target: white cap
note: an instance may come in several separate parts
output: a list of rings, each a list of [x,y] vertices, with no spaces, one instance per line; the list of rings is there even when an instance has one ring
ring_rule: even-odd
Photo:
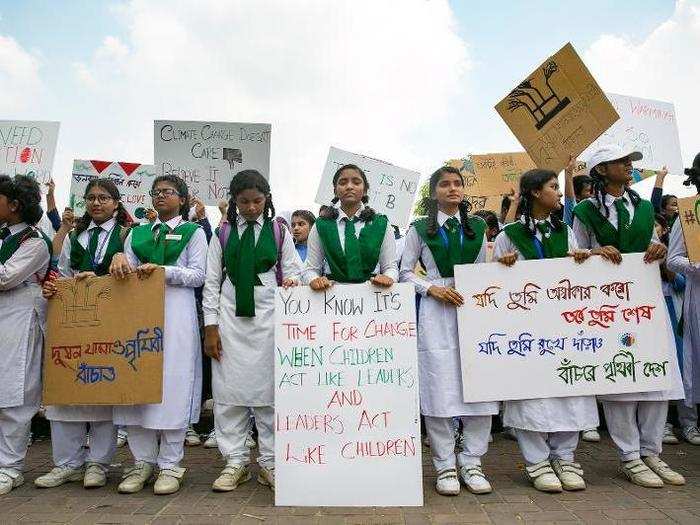
[[[622,148],[616,144],[608,144],[596,149],[586,163],[586,168],[590,170],[603,163],[621,159],[628,157],[633,161],[641,160],[643,156],[641,152],[637,151],[630,147]]]

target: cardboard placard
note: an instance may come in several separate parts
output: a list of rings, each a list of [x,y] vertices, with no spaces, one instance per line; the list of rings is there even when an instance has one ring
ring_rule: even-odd
[[[26,121],[18,121],[0,120],[0,175],[26,175],[34,176],[45,194],[46,184],[51,178],[60,122]]]
[[[678,199],[679,216],[677,220],[681,221],[681,225],[687,251],[688,258],[691,262],[696,263],[700,262],[700,197],[694,196],[692,197],[682,198]]]
[[[500,216],[502,198],[502,194],[494,194],[482,193],[477,176],[474,173],[474,169],[471,156],[459,159],[451,159],[444,164],[458,169],[464,180],[465,184],[465,195],[467,200],[471,206],[471,213],[482,210],[492,211]]]
[[[681,383],[674,341],[656,264],[644,264],[643,253],[625,255],[621,264],[615,265],[599,257],[593,257],[579,265],[570,257],[556,259],[518,261],[511,268],[498,263],[455,266],[456,289],[465,297],[465,303],[458,311],[461,360],[465,402],[490,401],[625,393],[667,390]]]
[[[303,287],[277,290],[275,324],[275,505],[326,506],[419,506],[423,504],[416,340],[415,294],[412,284],[395,284],[389,289],[381,289],[365,283],[354,285],[336,285],[322,293]]]
[[[140,280],[133,273],[124,280],[116,280],[109,276],[89,278],[79,281],[75,279],[56,280],[57,294],[49,300],[44,359],[43,405],[130,405],[162,402],[165,271],[159,268],[148,279]]]
[[[271,124],[198,121],[154,121],[154,153],[156,175],[175,175],[180,177],[187,183],[191,196],[200,198],[205,205],[217,206],[220,200],[227,200],[230,182],[235,174],[246,169],[258,170],[269,181]]]
[[[499,195],[481,196],[467,195],[466,200],[470,203],[471,207],[470,213],[484,210],[493,212],[500,217],[501,208],[503,196]]]
[[[473,170],[477,183],[472,187],[475,191],[474,195],[498,195],[509,194],[518,190],[520,175],[537,167],[527,153],[522,152],[503,153],[471,155]]]
[[[135,220],[144,221],[146,210],[151,207],[151,199],[148,193],[151,189],[152,183],[155,176],[155,169],[153,165],[133,163],[92,160],[74,160],[71,181],[69,204],[77,216],[82,216],[85,211],[84,193],[89,182],[98,178],[107,178],[114,182],[121,194],[121,200],[126,209]]]
[[[560,172],[568,163],[570,155],[576,157],[617,120],[619,116],[570,43],[568,43],[519,84],[502,100],[494,107],[523,146],[538,167]]]

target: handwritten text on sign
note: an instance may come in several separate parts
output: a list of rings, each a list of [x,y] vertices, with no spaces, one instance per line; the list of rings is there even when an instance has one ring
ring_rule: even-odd
[[[656,264],[644,264],[642,254],[624,255],[622,264],[615,265],[595,256],[579,266],[570,258],[541,261],[518,261],[511,269],[497,263],[459,266],[455,269],[457,288],[465,298],[465,305],[458,310],[461,357],[465,402],[655,391],[668,389],[678,372],[668,318]]]
[[[44,192],[45,184],[50,180],[51,176],[59,129],[59,122],[21,121],[12,121],[0,120],[0,175],[28,175],[35,178]]]
[[[336,285],[324,292],[314,292],[309,288],[278,289],[276,301],[275,349],[276,505],[358,506],[422,505],[421,461],[417,372],[415,301],[413,287],[398,283],[388,290],[359,285]]]

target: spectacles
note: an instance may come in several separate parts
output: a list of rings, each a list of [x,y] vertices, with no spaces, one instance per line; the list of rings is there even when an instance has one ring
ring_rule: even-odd
[[[101,204],[103,204],[109,201],[114,200],[112,196],[106,195],[101,194],[99,195],[90,195],[86,196],[84,200],[89,203],[93,203],[98,202]]]
[[[149,191],[149,195],[152,197],[156,197],[160,196],[169,197],[175,195],[179,196],[180,194],[174,189],[170,188],[166,188],[164,189],[157,189]]]

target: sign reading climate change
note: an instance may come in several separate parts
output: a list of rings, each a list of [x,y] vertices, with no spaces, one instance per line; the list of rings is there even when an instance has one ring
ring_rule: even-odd
[[[59,127],[59,122],[21,121],[12,121],[0,120],[0,175],[28,175],[34,177],[45,192],[45,185],[51,178],[54,156],[57,142]]]
[[[192,196],[200,198],[206,205],[217,205],[220,200],[227,200],[230,181],[237,172],[246,169],[254,169],[269,179],[271,124],[178,121],[154,121],[154,148],[155,166],[157,175],[177,175],[186,182]]]
[[[510,268],[498,263],[459,266],[455,268],[456,286],[466,302],[458,311],[464,402],[490,401],[667,390],[680,381],[674,341],[658,274],[658,264],[644,264],[642,254],[627,254],[619,266],[595,256],[579,265],[569,258],[517,262]]]

